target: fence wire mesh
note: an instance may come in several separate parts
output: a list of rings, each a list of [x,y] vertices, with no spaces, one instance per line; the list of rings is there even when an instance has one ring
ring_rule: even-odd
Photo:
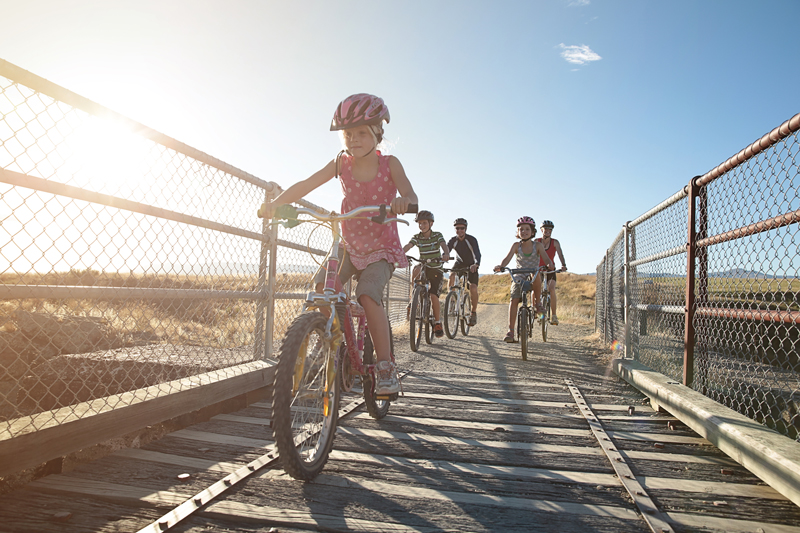
[[[692,180],[689,186],[628,225],[623,241],[616,240],[597,269],[597,324],[607,342],[627,346],[627,356],[690,386],[709,397],[789,437],[800,440],[800,360],[798,356],[800,324],[800,263],[798,223],[800,219],[800,144],[798,140],[799,114],[707,174]],[[619,292],[629,295],[621,327],[612,308],[619,307]],[[628,248],[627,264],[616,268],[626,240]],[[692,329],[686,332],[687,315]],[[694,291],[686,291],[690,279]],[[694,225],[689,232],[689,221],[694,219]],[[696,198],[688,193],[695,187]],[[686,250],[694,252],[690,261]],[[618,285],[628,285],[620,291]]]
[[[317,266],[331,245],[331,235],[306,224],[292,230],[279,229],[274,280],[267,275],[271,229],[253,215],[274,184],[267,183],[93,104],[67,104],[84,99],[42,80],[45,89],[0,75],[0,436],[4,439],[128,405],[134,397],[122,393],[139,391],[136,401],[196,387],[203,381],[197,376],[221,369],[243,372],[278,349],[284,331],[301,309]],[[409,273],[398,271],[387,293],[392,318],[403,321]],[[268,287],[274,283],[274,313],[270,313]]]

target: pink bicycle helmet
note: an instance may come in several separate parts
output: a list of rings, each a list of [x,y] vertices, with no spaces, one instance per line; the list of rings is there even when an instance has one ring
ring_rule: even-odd
[[[390,120],[389,111],[382,98],[372,95],[364,93],[358,93],[350,96],[341,101],[337,107],[331,123],[330,131],[336,131],[363,125],[377,126],[381,126],[384,119],[388,124]]]
[[[531,226],[531,228],[535,230],[536,226],[535,220],[528,216],[523,216],[518,219],[517,223],[517,227],[521,226],[519,225],[527,224]]]

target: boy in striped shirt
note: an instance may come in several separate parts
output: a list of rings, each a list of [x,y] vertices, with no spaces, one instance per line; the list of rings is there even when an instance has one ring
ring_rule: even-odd
[[[414,246],[418,247],[420,259],[430,261],[425,265],[427,278],[430,282],[430,289],[429,294],[435,322],[434,327],[434,333],[436,337],[442,337],[444,333],[440,318],[440,311],[439,292],[443,278],[442,263],[450,260],[449,251],[446,241],[441,233],[432,231],[432,225],[434,221],[434,215],[429,211],[421,210],[414,219],[419,225],[420,233],[416,234],[403,249],[405,253]],[[413,279],[418,276],[418,268],[422,265],[417,265],[414,270]]]

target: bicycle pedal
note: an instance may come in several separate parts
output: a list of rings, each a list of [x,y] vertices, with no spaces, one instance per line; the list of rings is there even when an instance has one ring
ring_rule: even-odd
[[[378,400],[386,401],[390,400],[392,395],[379,395],[375,397]]]

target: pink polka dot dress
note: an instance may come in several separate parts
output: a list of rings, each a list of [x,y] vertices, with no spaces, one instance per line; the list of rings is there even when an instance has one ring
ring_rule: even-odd
[[[376,224],[365,218],[358,218],[342,222],[342,233],[353,266],[361,271],[368,265],[383,259],[397,268],[405,268],[408,263],[401,246],[396,223],[384,225]],[[377,175],[367,183],[354,180],[352,173],[352,156],[343,155],[341,159],[341,169],[339,177],[344,197],[341,208],[342,214],[361,206],[370,205],[390,204],[397,195],[397,189],[392,178],[389,163],[389,156],[382,155],[378,151],[379,165]],[[377,212],[364,214],[365,217],[375,216]]]

